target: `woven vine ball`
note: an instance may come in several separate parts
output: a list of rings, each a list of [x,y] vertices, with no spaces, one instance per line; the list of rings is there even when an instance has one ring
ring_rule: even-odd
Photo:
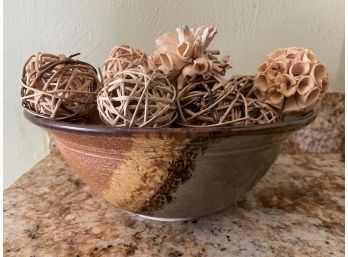
[[[148,63],[146,54],[142,50],[134,48],[128,45],[121,45],[113,48],[110,53],[108,57],[105,61],[102,67],[102,73],[104,81],[111,79],[112,80],[115,74],[121,71],[132,68],[136,68],[140,65],[146,68],[148,67]]]
[[[278,115],[269,105],[252,98],[253,76],[235,76],[228,80],[219,80],[215,79],[207,80],[202,80],[190,83],[187,85],[178,93],[177,102],[179,117],[177,123],[182,126],[187,127],[211,127],[237,125],[262,124],[274,122],[280,119]]]
[[[237,86],[237,90],[240,90],[240,93],[244,95],[247,98],[255,98],[253,89],[254,83],[254,76],[242,75],[235,75],[233,76],[232,76],[231,80],[234,80]]]
[[[271,105],[283,113],[294,112],[306,112],[315,108],[325,92],[328,90],[328,75],[326,67],[320,62],[313,52],[308,49],[292,47],[286,48],[278,49],[268,55],[257,71],[255,81],[255,87],[254,91],[257,98]]]
[[[112,81],[105,83],[103,88],[100,92],[97,99],[98,108],[101,119],[111,126],[118,127],[168,127],[176,118],[176,104],[175,106],[176,90],[163,73],[156,71],[151,71],[141,66],[135,69],[128,69],[118,72],[114,77]]]
[[[87,114],[95,107],[97,94],[101,87],[101,85],[98,79],[96,70],[89,64],[71,58],[79,54],[68,57],[64,55],[56,55],[45,53],[39,53],[30,57],[25,64],[23,70],[22,79],[21,98],[23,107],[29,112],[37,116],[45,118],[58,120],[69,119],[78,116]]]

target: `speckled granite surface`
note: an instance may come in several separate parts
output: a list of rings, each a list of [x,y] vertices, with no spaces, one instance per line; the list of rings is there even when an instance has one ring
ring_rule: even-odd
[[[61,158],[59,154],[51,154],[4,192],[4,256],[166,256],[170,257],[187,256],[249,256],[344,256],[344,165],[339,154],[317,154],[281,155],[268,173],[247,196],[244,201],[235,206],[213,215],[194,221],[175,223],[163,223],[145,220],[139,217],[130,215],[112,206],[96,195],[74,174]]]
[[[344,115],[345,111],[344,106],[345,101],[343,93],[332,92],[326,94],[320,105],[318,115],[315,121],[307,127],[292,134],[285,143],[283,149],[283,153],[296,153],[305,152],[326,153],[341,152],[343,151],[345,134],[344,133],[345,128],[344,119]]]

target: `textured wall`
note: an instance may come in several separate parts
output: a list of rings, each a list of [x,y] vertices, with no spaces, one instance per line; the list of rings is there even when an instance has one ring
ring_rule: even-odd
[[[174,1],[154,0],[141,1],[131,0],[73,0],[48,1],[44,0],[4,0],[4,7],[4,120],[5,166],[4,173],[6,187],[47,153],[46,138],[45,134],[24,120],[18,98],[20,85],[19,81],[22,65],[28,56],[39,51],[70,54],[81,52],[81,59],[89,62],[98,67],[114,45],[125,43],[141,48],[148,52],[153,51],[155,38],[164,32],[169,30],[174,32],[176,27],[185,24],[196,26],[201,25],[215,25],[218,29],[218,34],[212,44],[213,48],[221,49],[223,54],[230,54],[233,67],[231,73],[252,74],[267,53],[279,47],[300,46],[311,48],[328,67],[330,75],[331,91],[344,91],[344,0],[233,0],[212,1],[208,0],[178,0]]]

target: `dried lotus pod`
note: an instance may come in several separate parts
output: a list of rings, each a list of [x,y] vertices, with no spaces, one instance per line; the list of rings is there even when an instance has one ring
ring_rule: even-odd
[[[316,82],[320,82],[324,79],[327,79],[328,75],[326,69],[326,67],[322,64],[318,63],[313,66],[311,70],[311,75]]]
[[[257,70],[255,77],[254,88],[254,93],[256,98],[269,104],[283,113],[308,111],[315,108],[322,96],[328,90],[328,74],[326,68],[318,59],[313,52],[308,49],[295,47],[278,49],[269,54]]]
[[[309,73],[310,69],[310,64],[309,62],[299,61],[292,64],[289,69],[289,75],[293,77],[301,76],[303,75],[307,75]]]
[[[293,95],[297,92],[298,86],[295,79],[289,75],[287,74],[282,74],[277,82],[280,86],[279,86],[281,91],[284,96],[285,97],[289,97]]]
[[[313,87],[315,88],[310,89],[306,94],[302,95],[297,94],[290,97],[286,99],[283,110],[284,113],[297,112],[300,110],[305,111],[307,111],[312,110],[314,105],[318,104],[319,99],[320,89],[317,87]]]
[[[275,87],[271,87],[273,88],[269,89],[267,93],[265,102],[271,105],[272,106],[276,107],[277,109],[281,109],[283,105],[284,101],[284,96],[281,91],[281,90]]]
[[[296,95],[292,95],[292,96],[286,98],[284,104],[282,111],[283,113],[287,113],[298,112],[300,109],[301,111],[301,106],[299,105],[298,100]]]
[[[306,75],[308,76],[303,76],[298,80],[297,85],[297,91],[299,95],[305,95],[311,90],[315,87],[315,84],[312,76],[310,76]]]
[[[266,74],[262,73],[258,74],[257,74],[255,78],[255,87],[259,89],[261,92],[266,93],[267,93],[268,90],[273,87],[273,82],[268,78]]]
[[[300,106],[300,107],[305,108],[312,105],[313,104],[317,101],[320,93],[320,89],[317,87],[313,87],[304,94],[302,95],[297,95],[298,102]]]
[[[306,49],[303,54],[302,60],[308,62],[312,64],[318,63],[319,61],[315,55],[314,54],[314,53],[307,49]]]
[[[302,60],[301,54],[301,50],[298,48],[289,48],[287,51],[287,53],[284,59],[285,59],[287,63],[294,63],[298,62]]]
[[[273,84],[277,78],[279,74],[283,74],[287,72],[287,64],[284,62],[275,62],[271,64],[270,63],[269,68],[268,66],[266,74],[268,81],[271,81]]]
[[[89,114],[95,107],[96,101],[96,97],[101,87],[96,71],[92,65],[72,58],[78,54],[72,55],[68,57],[64,55],[56,55],[44,53],[39,53],[30,57],[25,64],[23,69],[21,95],[22,104],[25,109],[32,114],[47,119],[62,120],[70,119]]]
[[[257,87],[254,87],[253,90],[253,92],[256,98],[257,99],[263,102],[265,101],[267,96],[266,93],[267,92],[264,92]]]
[[[262,64],[261,64],[257,70],[257,73],[263,73],[267,72],[270,67],[270,64],[273,62],[269,59],[265,59],[267,60],[264,60]]]
[[[146,54],[142,50],[134,48],[128,45],[121,45],[113,48],[110,53],[108,57],[104,62],[102,68],[102,74],[104,81],[114,77],[117,72],[125,70],[131,68],[135,68],[140,65],[144,67],[148,67],[148,62]]]
[[[278,49],[276,50],[268,55],[267,54],[267,59],[276,60],[283,59],[287,54],[287,50],[285,49]]]

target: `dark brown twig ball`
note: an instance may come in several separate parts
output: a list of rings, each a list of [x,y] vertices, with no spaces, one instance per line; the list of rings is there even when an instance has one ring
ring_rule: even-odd
[[[80,61],[71,58],[76,55],[68,57],[61,55],[58,56],[45,53],[39,53],[30,57],[25,64],[23,69],[21,94],[22,104],[27,111],[37,116],[45,118],[58,120],[67,119],[82,115],[88,114],[96,104],[96,97],[101,87],[101,85],[98,79],[96,70],[90,64]]]
[[[185,127],[211,127],[224,126],[239,125],[262,124],[274,122],[279,120],[279,116],[269,105],[262,103],[256,99],[253,99],[253,77],[249,76],[235,76],[228,80],[216,80],[216,79],[196,81],[188,84],[178,93],[177,102],[179,117],[177,121],[178,124]]]

